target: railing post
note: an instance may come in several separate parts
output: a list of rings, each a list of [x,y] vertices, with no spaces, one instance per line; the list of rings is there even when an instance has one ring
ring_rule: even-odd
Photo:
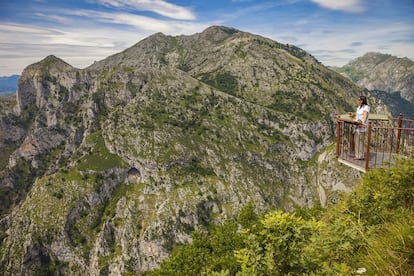
[[[368,129],[367,146],[365,161],[365,171],[368,171],[369,167],[370,152],[371,142],[372,124],[372,122],[369,122]]]
[[[340,149],[341,133],[341,128],[340,124],[341,124],[338,118],[337,119],[337,125],[336,130],[337,134],[336,135],[336,157],[338,158],[340,154]]]
[[[400,144],[401,134],[402,122],[403,116],[401,112],[398,118],[398,123],[397,136],[397,140],[396,151],[397,155],[399,152]]]

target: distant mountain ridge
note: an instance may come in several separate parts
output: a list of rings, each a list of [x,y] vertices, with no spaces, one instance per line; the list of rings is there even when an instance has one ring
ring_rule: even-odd
[[[21,76],[17,75],[13,75],[9,76],[0,76],[0,93],[5,92],[16,92],[18,79]]]
[[[414,119],[414,61],[407,58],[400,58],[387,54],[373,52],[369,52],[361,57],[357,58],[346,65],[335,70],[350,78],[355,83],[372,91],[375,91],[374,95],[380,97],[386,104],[390,106],[393,116],[397,116],[401,112]]]

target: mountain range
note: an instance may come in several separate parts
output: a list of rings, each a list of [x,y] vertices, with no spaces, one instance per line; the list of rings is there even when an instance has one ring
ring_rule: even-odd
[[[20,76],[18,75],[12,75],[10,76],[0,76],[0,93],[9,92],[15,93],[17,86],[17,82]]]
[[[350,62],[346,65],[336,70],[349,78],[358,85],[372,91],[373,95],[381,99],[388,105],[393,116],[396,117],[401,113],[406,117],[414,119],[414,62],[407,58],[399,58],[395,56],[380,53],[370,52]]]
[[[0,274],[72,274],[89,275],[112,274],[139,274],[157,267],[176,245],[190,242],[192,231],[207,229],[211,223],[233,217],[248,203],[252,201],[256,210],[282,209],[291,210],[300,206],[325,205],[335,202],[340,192],[351,190],[361,173],[339,164],[334,157],[335,116],[355,109],[355,99],[360,95],[369,95],[369,91],[361,88],[342,75],[325,67],[312,56],[298,47],[279,43],[264,37],[223,26],[212,26],[200,33],[187,36],[168,36],[158,32],[121,52],[80,70],[52,55],[25,68],[19,80],[16,97],[1,101],[0,122],[0,217]],[[389,113],[382,101],[371,96],[370,103],[373,113]]]

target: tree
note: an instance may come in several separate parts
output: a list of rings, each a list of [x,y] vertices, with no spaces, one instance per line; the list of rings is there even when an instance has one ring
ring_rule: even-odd
[[[148,275],[200,275],[205,274],[228,275],[226,274],[235,275],[239,270],[239,266],[234,255],[234,251],[241,248],[243,244],[242,238],[237,231],[238,225],[232,221],[228,221],[221,225],[212,225],[208,232],[197,231],[193,232],[192,239],[192,243],[174,248],[169,258],[162,263],[160,269],[148,273]]]
[[[238,250],[235,254],[237,259],[241,266],[241,275],[282,275],[290,273],[298,274],[308,272],[308,267],[313,267],[311,264],[312,260],[304,253],[304,249],[309,242],[313,232],[318,230],[319,223],[313,220],[305,220],[301,217],[297,217],[294,213],[288,213],[280,211],[265,214],[265,216],[261,221],[261,226],[243,230],[242,234],[247,245],[245,248]]]

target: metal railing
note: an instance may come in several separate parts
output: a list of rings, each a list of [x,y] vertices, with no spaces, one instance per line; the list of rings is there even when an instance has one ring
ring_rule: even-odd
[[[336,154],[338,161],[361,171],[365,172],[370,169],[375,168],[390,166],[399,158],[406,157],[414,155],[414,120],[403,118],[402,114],[397,118],[390,118],[375,114],[370,115],[369,124],[364,126],[353,120],[347,115],[342,115],[337,117]],[[354,153],[359,151],[363,152],[363,158],[356,159]],[[361,135],[361,128],[365,128]]]

